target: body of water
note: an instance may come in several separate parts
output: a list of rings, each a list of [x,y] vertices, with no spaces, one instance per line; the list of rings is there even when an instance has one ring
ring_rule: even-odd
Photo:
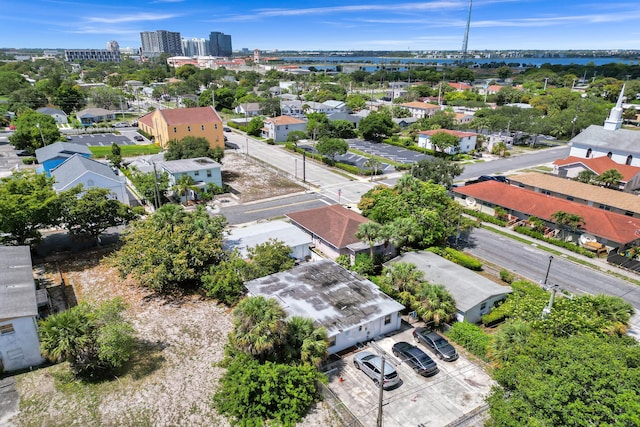
[[[366,71],[374,71],[382,66],[404,70],[410,67],[423,66],[450,65],[460,61],[459,59],[433,58],[406,58],[372,57],[334,56],[311,56],[307,57],[282,57],[283,62],[305,64],[305,68],[313,65],[316,69],[333,68],[337,65],[347,64],[354,65],[360,65]],[[597,66],[613,63],[618,63],[630,65],[640,65],[640,60],[612,57],[546,57],[544,58],[486,58],[478,59],[468,58],[466,61],[480,66],[484,64],[496,63],[517,64],[523,68],[538,67],[546,63],[562,65],[582,65],[593,64]]]

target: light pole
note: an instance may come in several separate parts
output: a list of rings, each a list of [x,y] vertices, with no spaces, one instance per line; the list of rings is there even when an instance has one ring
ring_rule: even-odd
[[[544,307],[542,313],[542,317],[544,317],[548,316],[551,312],[554,300],[557,285],[556,287],[555,284],[552,288],[550,297],[548,305]],[[543,288],[546,289],[547,282],[551,265],[553,258],[553,256],[549,256],[549,262],[545,276],[543,284]]]
[[[546,93],[547,83],[549,78],[548,77],[544,79],[545,81],[543,91],[545,91]]]
[[[46,146],[45,139],[44,139],[42,130],[39,121],[37,124],[36,122],[36,127],[37,127],[40,133],[43,146],[43,147]]]
[[[553,256],[551,254],[549,257],[549,261],[545,276],[543,284],[543,286],[546,286],[550,270],[551,264],[553,260]]]

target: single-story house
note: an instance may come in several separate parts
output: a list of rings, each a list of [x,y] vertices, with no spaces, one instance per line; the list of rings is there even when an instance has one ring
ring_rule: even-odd
[[[392,118],[392,121],[397,124],[402,128],[406,128],[411,125],[417,123],[418,119],[414,117],[407,117],[403,118]]]
[[[388,265],[400,262],[414,264],[418,270],[424,273],[424,278],[432,284],[443,285],[455,300],[457,311],[456,317],[459,322],[479,323],[483,314],[489,313],[494,306],[505,298],[513,290],[508,286],[502,286],[470,270],[429,251],[419,251],[417,252],[407,252],[385,264]]]
[[[640,198],[636,195],[581,182],[559,177],[554,175],[532,172],[509,176],[510,183],[526,189],[590,206],[636,218],[640,218]]]
[[[341,101],[333,100],[328,100],[322,103],[327,106],[329,109],[327,112],[327,114],[342,112],[346,112],[349,110],[348,109],[345,102]]]
[[[559,159],[553,162],[555,174],[561,177],[573,178],[577,177],[580,172],[587,170],[591,171],[596,175],[600,175],[606,171],[613,169],[619,171],[622,177],[616,188],[626,192],[630,192],[640,187],[640,167],[617,163],[609,157],[605,156],[600,157],[582,158],[570,156],[564,159]]]
[[[437,151],[443,151],[448,154],[462,153],[466,153],[476,148],[477,138],[478,134],[471,132],[464,132],[455,130],[443,129],[437,129],[435,130],[420,131],[418,134],[418,146],[424,148]],[[431,143],[431,137],[439,133],[446,133],[454,136],[458,138],[459,142],[458,146],[454,146],[448,147],[443,150]]]
[[[352,123],[357,127],[362,118],[361,116],[356,115],[345,112],[334,112],[336,113],[331,113],[327,115],[327,117],[330,122],[338,120],[343,120],[348,121]]]
[[[467,91],[471,91],[475,88],[473,86],[466,83],[460,82],[447,82],[446,84],[450,87],[454,89],[459,92]]]
[[[130,202],[126,187],[125,177],[116,175],[112,168],[107,164],[75,154],[58,166],[51,170],[51,175],[56,181],[53,185],[54,190],[59,193],[71,189],[82,183],[84,189],[95,188],[93,187],[109,189],[114,198],[125,204],[129,204]]]
[[[83,126],[90,126],[95,123],[104,122],[116,119],[116,113],[102,108],[89,108],[80,111],[76,113],[76,116]]]
[[[419,119],[421,118],[430,117],[436,112],[441,110],[441,106],[423,102],[415,101],[413,102],[398,104],[402,107],[407,109],[412,115],[412,117]]]
[[[242,114],[248,117],[253,117],[257,116],[261,114],[261,108],[259,103],[242,103],[235,107],[234,112],[238,114]]]
[[[220,117],[213,107],[210,106],[206,107],[201,107],[155,110],[138,119],[138,128],[150,135],[154,138],[155,143],[166,149],[172,140],[180,140],[188,136],[197,137],[201,137],[207,140],[211,148],[219,147],[224,149],[224,143],[223,124]]]
[[[172,186],[178,182],[181,176],[186,175],[190,176],[194,181],[196,187],[205,188],[208,183],[212,183],[222,188],[223,187],[221,171],[221,166],[218,162],[206,157],[184,159],[158,162],[156,165],[158,172],[164,171],[168,173],[169,177],[169,185]],[[192,190],[189,199],[193,198],[194,192]]]
[[[54,118],[56,124],[68,124],[68,116],[63,110],[54,108],[47,107],[43,107],[36,110],[39,113],[48,115]]]
[[[495,214],[495,208],[500,207],[504,209],[515,218],[524,219],[534,216],[541,219],[553,228],[555,224],[551,216],[559,211],[577,215],[583,218],[585,224],[575,232],[565,232],[566,237],[576,242],[583,233],[587,233],[595,237],[600,243],[612,248],[634,243],[640,239],[639,233],[640,225],[628,216],[611,212],[598,208],[551,196],[493,180],[489,180],[451,189],[455,198],[469,207],[491,215]]]
[[[457,125],[466,124],[470,123],[474,119],[474,115],[473,114],[465,113],[455,113],[454,120],[454,121]]]
[[[35,151],[36,158],[41,167],[38,168],[38,173],[45,172],[48,176],[52,170],[74,155],[78,154],[86,158],[90,158],[91,153],[86,145],[63,142],[57,142],[40,148]]]
[[[0,246],[0,301],[0,372],[12,371],[29,368],[40,364],[44,361],[41,356],[37,322],[38,312],[38,303],[36,287],[34,283],[30,250],[28,246]]]
[[[262,136],[265,138],[270,138],[277,142],[282,142],[286,141],[289,133],[293,131],[299,131],[306,132],[307,121],[289,116],[282,115],[277,117],[264,120],[264,126],[262,129]]]
[[[245,285],[250,295],[274,298],[281,304],[288,316],[299,316],[311,318],[317,326],[326,327],[329,342],[328,353],[335,353],[399,329],[401,325],[400,311],[405,307],[385,294],[371,281],[343,268],[331,260],[322,260],[315,262],[305,263],[286,271],[249,281]]]
[[[330,259],[335,259],[341,255],[349,255],[352,261],[358,253],[364,252],[368,253],[370,249],[368,242],[363,242],[355,236],[361,223],[370,222],[367,218],[355,212],[340,205],[332,205],[323,207],[290,213],[286,215],[294,225],[301,229],[310,236],[315,247]],[[385,247],[383,243],[376,243],[374,247],[374,253],[383,254],[392,254],[396,249],[390,244]]]
[[[312,241],[309,235],[304,232],[297,227],[285,221],[276,220],[263,223],[259,223],[239,228],[230,228],[228,236],[225,239],[224,248],[230,250],[236,249],[244,259],[248,257],[248,249],[267,242],[271,239],[279,240],[288,246],[292,249],[291,256],[296,259],[301,261],[305,261],[311,258],[312,254],[310,248]]]

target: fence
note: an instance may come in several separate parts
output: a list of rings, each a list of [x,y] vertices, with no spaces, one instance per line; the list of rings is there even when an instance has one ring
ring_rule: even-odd
[[[362,423],[358,419],[343,403],[325,384],[319,382],[319,388],[324,400],[342,422],[343,426],[348,427],[364,427]]]

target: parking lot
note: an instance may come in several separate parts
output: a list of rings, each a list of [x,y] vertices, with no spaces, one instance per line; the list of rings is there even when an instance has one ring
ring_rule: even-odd
[[[364,166],[369,159],[363,155],[348,152],[343,155],[336,155],[335,158],[336,161],[353,165],[358,167],[362,169],[368,169],[368,166]],[[395,168],[389,164],[383,163],[379,166],[382,170],[382,173],[391,173],[395,172]],[[309,144],[298,144],[298,147],[303,149],[309,152],[317,153],[313,145]]]
[[[135,145],[137,142],[133,139],[135,135],[140,135],[136,132],[129,132],[131,133],[118,135],[112,133],[98,134],[91,134],[69,135],[67,137],[67,142],[86,145],[89,146],[111,146],[114,142],[118,145]],[[151,142],[145,139],[139,142],[141,144],[147,144]]]
[[[430,156],[411,150],[383,143],[374,143],[367,141],[356,139],[348,139],[349,147],[366,153],[378,156],[404,164],[412,164]]]
[[[377,353],[380,348],[385,354],[386,363],[392,362],[401,379],[401,384],[397,387],[383,392],[383,425],[389,427],[420,426],[444,426],[468,414],[484,405],[484,400],[494,383],[482,367],[471,361],[463,353],[455,362],[443,362],[424,346],[417,345],[424,351],[438,364],[440,372],[431,377],[421,377],[405,364],[393,356],[391,348],[395,342],[404,341],[415,344],[412,334],[413,328],[405,325],[404,329],[395,335],[381,339],[368,346],[366,350]],[[366,427],[376,425],[378,406],[378,389],[367,375],[353,366],[353,359],[356,351],[345,356],[339,361],[329,367],[329,387],[344,404],[360,421]]]

